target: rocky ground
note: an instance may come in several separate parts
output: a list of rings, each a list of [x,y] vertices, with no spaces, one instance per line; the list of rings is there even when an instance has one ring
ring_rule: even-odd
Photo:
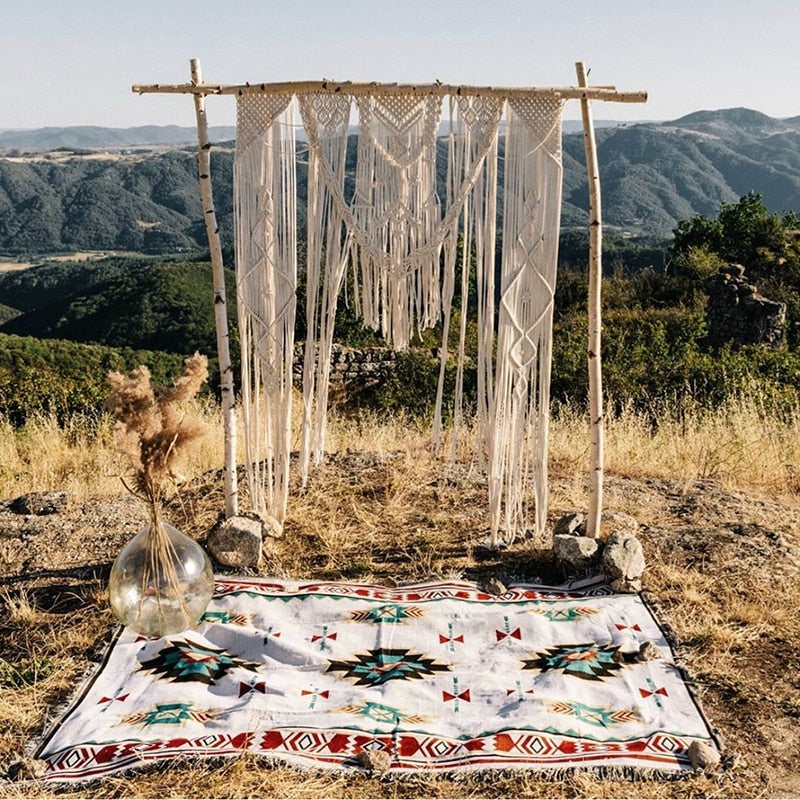
[[[692,674],[703,708],[725,744],[724,771],[666,786],[653,783],[592,782],[554,789],[544,781],[522,784],[511,778],[489,790],[475,783],[467,793],[477,797],[534,792],[544,796],[800,796],[800,619],[800,538],[797,497],[779,498],[726,489],[714,483],[611,477],[606,481],[606,507],[636,517],[647,563],[643,589],[674,638],[677,655]],[[467,472],[424,478],[407,458],[350,454],[329,457],[294,504],[282,539],[270,540],[259,573],[282,576],[408,582],[444,575],[482,581],[561,581],[564,569],[553,561],[547,538],[517,542],[502,552],[484,550],[484,485]],[[27,496],[0,501],[0,602],[7,606],[0,628],[0,665],[13,663],[18,673],[37,647],[20,634],[20,598],[46,616],[48,636],[69,640],[71,615],[90,606],[98,622],[74,656],[75,670],[84,652],[102,642],[111,623],[102,590],[112,559],[147,519],[139,501],[125,496],[79,502],[63,494]],[[170,521],[202,540],[219,517],[220,491],[213,476],[189,486],[167,511]],[[36,736],[48,709],[42,708],[24,722],[3,718],[2,694],[34,685],[7,679],[0,668],[0,762],[9,760],[23,739]],[[551,522],[576,508],[582,488],[571,476],[556,474],[551,482]],[[364,781],[350,794],[324,780],[314,796],[384,796],[386,787]],[[430,791],[437,796],[463,796],[468,787],[442,781]],[[189,782],[186,792],[216,793],[214,783]],[[153,783],[130,789],[135,795],[158,793]],[[63,702],[65,689],[54,689],[44,700]],[[261,785],[260,791],[296,793],[287,783],[271,790]],[[42,790],[27,789],[28,796],[41,796]],[[413,797],[412,788],[395,794]],[[244,781],[241,793],[254,790]]]

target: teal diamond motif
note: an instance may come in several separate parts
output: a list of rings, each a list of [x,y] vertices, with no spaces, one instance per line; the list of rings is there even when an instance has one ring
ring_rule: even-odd
[[[538,670],[542,672],[553,670],[561,670],[564,674],[591,681],[601,681],[606,677],[611,676],[623,666],[615,657],[619,646],[587,644],[577,644],[552,647],[543,653],[536,653],[536,659],[524,660],[523,669]]]

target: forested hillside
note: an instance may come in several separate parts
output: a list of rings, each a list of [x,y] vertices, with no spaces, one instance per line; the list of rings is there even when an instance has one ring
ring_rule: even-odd
[[[206,249],[194,150],[139,149],[116,153],[57,151],[0,158],[0,252],[15,256],[82,250],[116,250],[163,254]],[[714,215],[722,202],[731,202],[753,190],[761,194],[770,212],[800,210],[800,118],[778,120],[743,108],[723,111],[699,112],[669,123],[651,123],[600,128],[597,132],[602,181],[604,218],[610,230],[666,238],[679,221],[697,214]],[[564,195],[562,225],[566,228],[587,224],[587,203],[582,134],[564,136]],[[232,150],[229,143],[212,151],[212,168],[217,214],[224,242],[230,246],[232,234]],[[302,224],[305,171],[301,153],[298,172],[301,200],[299,215]]]
[[[15,306],[21,313],[0,326],[0,333],[98,343],[115,347],[130,347],[189,354],[197,350],[210,355],[216,353],[212,280],[210,268],[204,263],[111,259],[87,264],[53,264],[0,277],[0,296],[6,304]],[[234,276],[227,272],[228,305],[232,323],[236,305]]]
[[[784,408],[798,402],[800,375],[800,119],[780,121],[741,109],[693,114],[672,123],[609,127],[598,130],[607,228],[604,245],[604,342],[605,384],[611,408],[634,407],[654,416],[662,407],[712,406],[745,392],[754,380],[768,399]],[[100,410],[103,370],[134,348],[179,359],[197,350],[213,357],[216,351],[210,268],[199,253],[206,248],[194,153],[189,149],[101,156],[60,152],[0,159],[0,248],[19,255],[77,249],[138,251],[135,257],[103,257],[81,262],[49,261],[22,271],[0,272],[0,334],[5,354],[0,361],[0,412],[19,422],[38,405],[61,412]],[[564,211],[556,302],[552,392],[554,403],[581,404],[586,399],[586,204],[581,136],[565,136]],[[743,264],[748,279],[771,300],[786,304],[784,347],[710,347],[706,335],[705,303],[708,280],[731,262]],[[424,334],[420,348],[399,358],[396,372],[371,402],[427,414],[439,369],[430,352],[438,347],[440,331]],[[230,248],[232,148],[217,148],[213,163],[217,212],[226,248]],[[343,303],[336,326],[341,342],[357,345],[380,344],[377,334],[366,332]],[[234,279],[228,274],[229,312],[235,346]],[[297,175],[302,196],[306,172],[302,156]],[[474,339],[475,319],[467,317],[467,339]],[[82,370],[89,377],[86,391],[79,388]],[[303,308],[303,258],[298,303]],[[303,321],[298,315],[297,339],[304,338]]]
[[[696,214],[709,215],[716,213],[721,203],[734,201],[752,191],[761,194],[768,209],[777,213],[800,210],[800,118],[778,120],[748,109],[729,109],[720,111],[701,111],[671,122],[605,128],[597,131],[598,155],[601,172],[604,220],[610,225],[635,232],[668,234],[678,222]],[[565,136],[564,224],[586,219],[587,195],[582,136]]]
[[[90,156],[59,152],[27,158],[0,158],[0,251],[11,254],[50,253],[66,250],[118,250],[151,253],[170,253],[200,249],[206,239],[197,183],[197,160],[192,151],[148,152],[113,156]],[[230,231],[232,168],[232,157],[228,151],[215,154],[212,164],[218,216],[225,231]]]

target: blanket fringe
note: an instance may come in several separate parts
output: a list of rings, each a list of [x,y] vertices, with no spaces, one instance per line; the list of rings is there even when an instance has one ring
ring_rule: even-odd
[[[692,770],[671,770],[647,767],[625,766],[564,767],[554,769],[537,767],[487,767],[445,770],[441,771],[422,768],[411,770],[390,770],[382,774],[359,767],[355,759],[337,769],[327,769],[311,764],[301,764],[276,757],[249,752],[237,755],[206,758],[187,755],[132,767],[98,778],[69,781],[69,786],[84,793],[99,788],[107,780],[152,775],[182,767],[202,766],[205,771],[229,765],[234,761],[247,759],[260,769],[279,770],[304,776],[331,777],[343,773],[378,779],[381,783],[410,788],[420,781],[425,789],[431,777],[458,783],[496,784],[499,780],[509,781],[531,774],[543,782],[563,782],[584,776],[592,779],[627,783],[676,782],[688,780],[703,773]],[[39,785],[48,781],[47,777],[14,781],[20,787]]]

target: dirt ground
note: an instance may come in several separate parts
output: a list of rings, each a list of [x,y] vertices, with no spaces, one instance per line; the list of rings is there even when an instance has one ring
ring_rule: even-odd
[[[612,476],[606,482],[606,508],[635,516],[648,565],[643,589],[673,638],[678,660],[688,667],[705,713],[724,743],[724,770],[672,783],[607,781],[582,773],[559,783],[525,775],[486,779],[381,782],[375,778],[302,775],[273,765],[228,764],[210,769],[187,764],[105,781],[92,789],[91,796],[304,796],[322,797],[405,796],[692,797],[800,797],[800,566],[799,497],[779,498],[726,489],[712,482],[684,482],[650,479],[636,481]],[[566,577],[552,560],[547,537],[519,541],[501,552],[485,550],[485,484],[465,470],[441,477],[405,454],[348,453],[329,457],[316,471],[307,490],[296,495],[282,540],[270,540],[260,574],[286,577],[408,583],[440,576],[482,581],[494,576],[505,582],[560,582]],[[137,500],[124,496],[77,503],[68,499],[64,510],[48,514],[15,513],[11,497],[0,504],[0,773],[38,735],[53,708],[67,699],[72,679],[83,671],[114,625],[103,592],[112,559],[145,521]],[[214,475],[189,485],[167,511],[171,522],[202,540],[219,516],[221,489]],[[584,489],[579,479],[556,471],[551,480],[551,522],[578,508]],[[0,797],[80,796],[67,789],[0,780]],[[20,709],[26,702],[34,708],[25,714]]]

